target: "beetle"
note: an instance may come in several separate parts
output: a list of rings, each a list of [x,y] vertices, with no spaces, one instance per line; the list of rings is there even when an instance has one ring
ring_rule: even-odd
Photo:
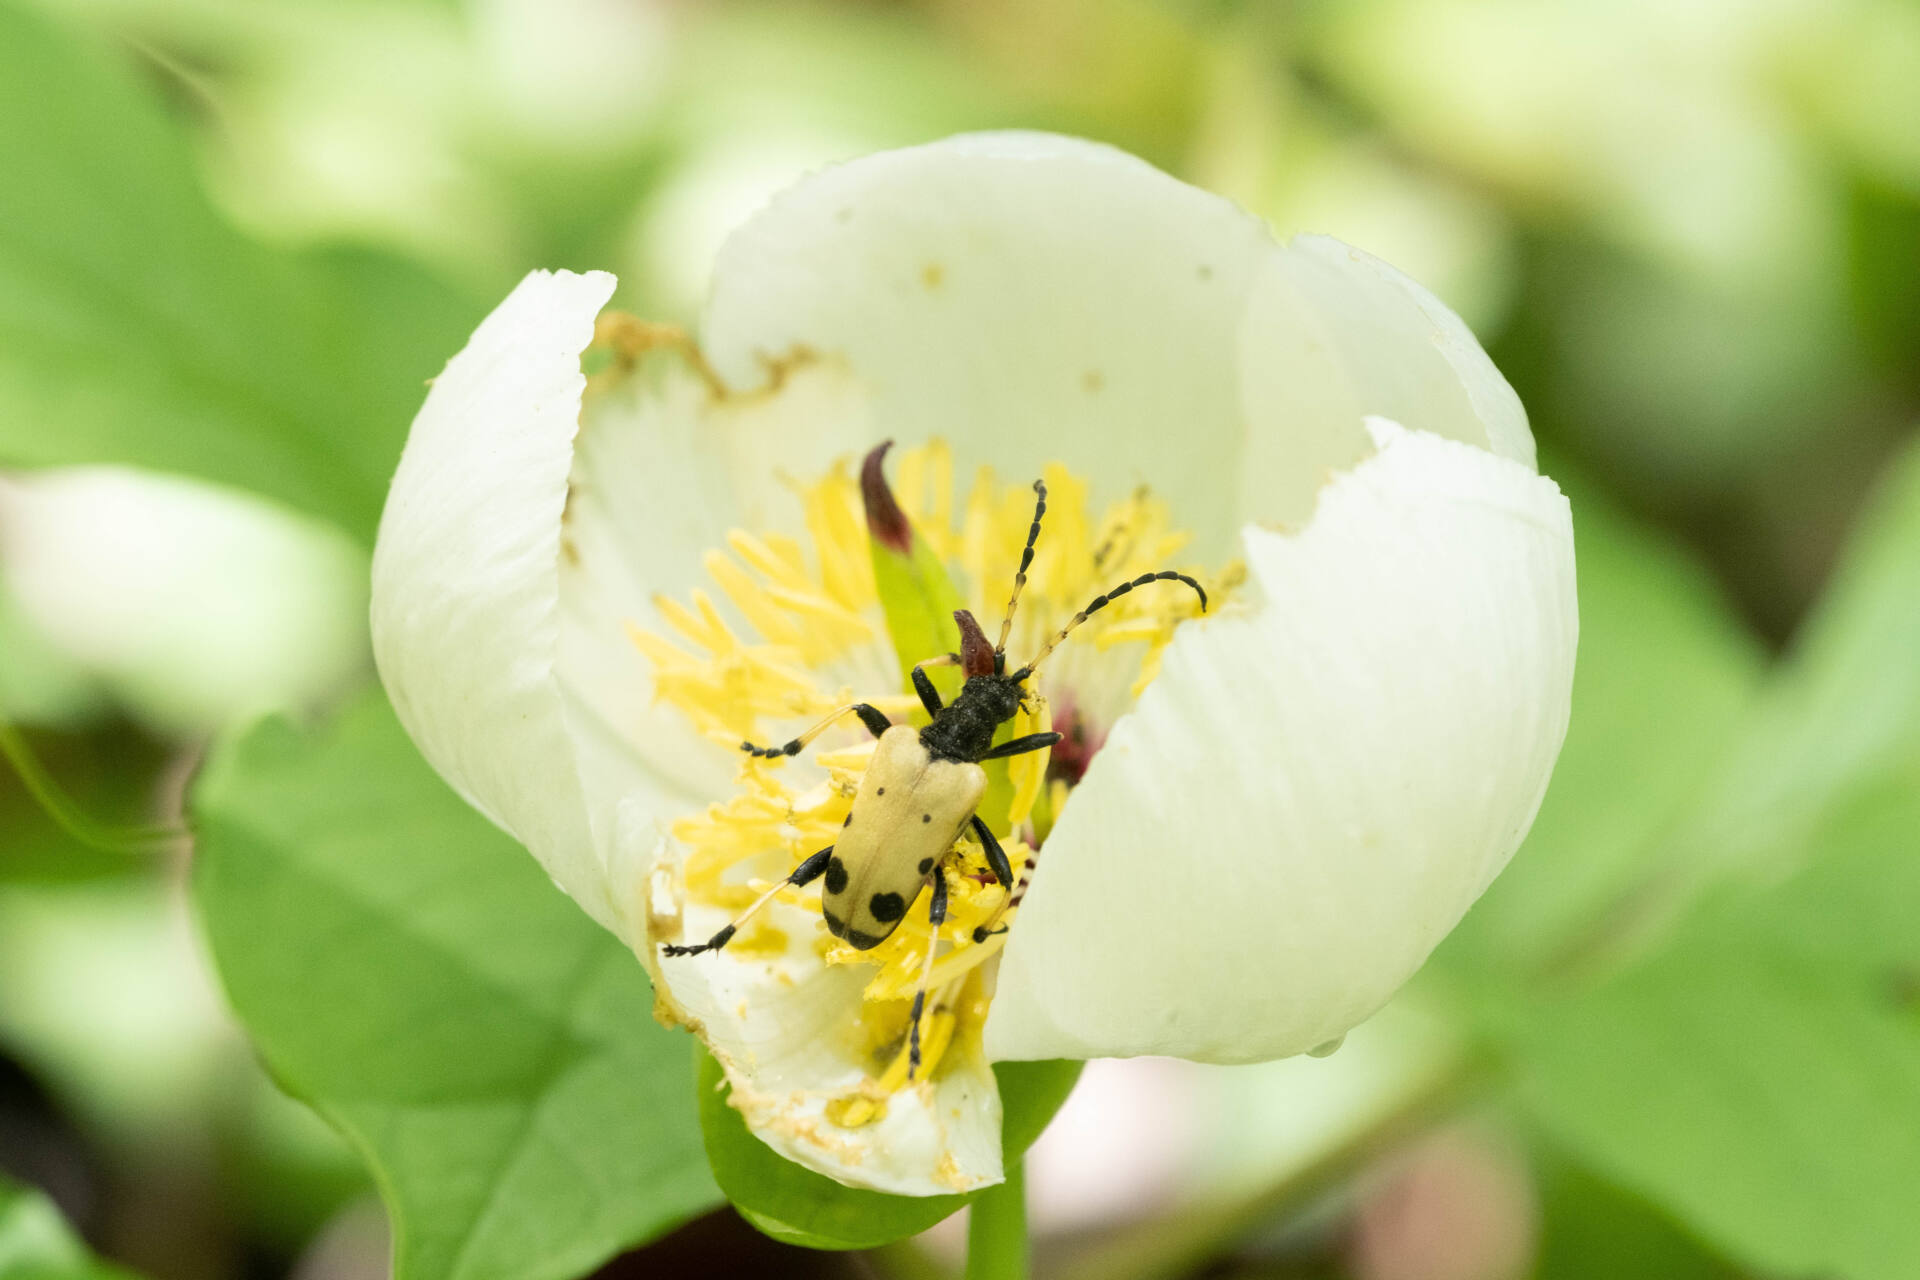
[[[1178,581],[1197,593],[1203,614],[1208,604],[1205,589],[1192,577],[1169,570],[1145,573],[1094,598],[1046,642],[1030,662],[1008,674],[1005,649],[1046,511],[1046,485],[1035,480],[1036,505],[997,642],[991,644],[969,610],[953,613],[961,639],[960,651],[923,660],[911,669],[911,682],[930,719],[923,728],[892,724],[883,712],[862,701],[839,708],[797,737],[779,746],[740,745],[747,755],[769,759],[791,757],[851,713],[879,740],[837,841],[813,854],[703,944],[663,946],[666,956],[688,956],[724,948],[742,925],[782,889],[823,881],[822,910],[829,932],[858,950],[869,950],[887,939],[930,883],[930,921],[934,931],[912,1007],[909,1080],[918,1072],[920,1024],[927,984],[947,906],[947,883],[941,868],[955,842],[970,827],[981,844],[991,873],[1009,892],[1009,907],[1018,891],[1005,850],[976,811],[988,785],[983,763],[1050,747],[1063,737],[1057,732],[1032,733],[994,746],[996,731],[1027,705],[1029,680],[1042,661],[1078,627],[1115,599],[1156,581]],[[958,664],[966,679],[954,701],[944,704],[925,668]],[[976,929],[973,940],[982,942],[990,930]]]

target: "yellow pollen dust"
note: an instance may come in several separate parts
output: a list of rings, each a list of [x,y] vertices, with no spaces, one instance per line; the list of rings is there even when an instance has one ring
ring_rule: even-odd
[[[745,740],[773,744],[851,700],[867,701],[897,723],[924,725],[927,715],[905,681],[888,640],[854,465],[844,460],[796,490],[810,547],[782,534],[734,530],[703,562],[714,591],[695,589],[686,603],[656,596],[661,632],[629,624],[630,639],[652,664],[657,697],[681,711],[699,732],[733,751]],[[977,1035],[991,997],[981,966],[1003,947],[1038,846],[1071,793],[1066,780],[1046,777],[1050,752],[1038,751],[1004,762],[1010,800],[981,816],[1000,837],[1017,882],[1011,891],[995,881],[972,833],[954,843],[938,871],[948,884],[948,912],[930,970],[929,893],[922,893],[887,939],[869,951],[856,950],[825,931],[818,884],[782,889],[773,899],[807,913],[761,911],[723,949],[687,963],[776,960],[811,928],[813,950],[828,964],[873,967],[848,1033],[871,1066],[864,1088],[829,1105],[829,1119],[850,1127],[880,1118],[887,1098],[907,1082],[909,1006],[925,978],[921,1079],[931,1078],[956,1036]],[[835,843],[875,747],[850,716],[846,728],[820,740],[810,761],[743,757],[735,794],[671,825],[684,849],[684,899],[732,913],[745,909],[812,853]],[[1189,537],[1172,526],[1166,506],[1143,488],[1091,519],[1086,483],[1056,463],[1045,468],[1048,510],[1007,649],[1011,668],[1096,595],[1126,579],[1174,564]],[[1003,483],[984,468],[956,504],[951,451],[939,441],[897,455],[895,496],[992,638],[998,630],[1033,511],[1031,482]],[[1187,591],[1137,591],[1114,601],[1067,642],[1103,653],[1128,645],[1127,685],[1134,695],[1152,679],[1176,627],[1199,612]],[[1048,730],[1052,713],[1044,696],[1011,723],[1009,737]],[[1202,580],[1217,607],[1244,575],[1232,565]]]

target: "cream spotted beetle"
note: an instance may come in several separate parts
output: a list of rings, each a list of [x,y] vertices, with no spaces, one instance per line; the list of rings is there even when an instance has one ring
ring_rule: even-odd
[[[931,720],[923,729],[892,724],[882,712],[867,703],[849,703],[781,747],[740,746],[745,753],[764,758],[792,757],[848,714],[856,714],[879,742],[837,842],[807,857],[786,880],[774,886],[703,944],[663,946],[666,956],[688,956],[725,947],[741,926],[783,888],[823,880],[822,907],[827,929],[856,949],[869,950],[888,938],[930,882],[932,937],[912,1007],[909,1080],[919,1068],[919,1034],[927,983],[947,906],[947,883],[940,866],[969,825],[981,844],[993,876],[1008,889],[1010,906],[1017,891],[1007,855],[976,809],[988,785],[982,763],[1049,747],[1061,739],[1059,732],[1032,733],[993,746],[995,732],[1027,704],[1025,683],[1042,661],[1076,628],[1116,598],[1155,581],[1179,581],[1197,592],[1203,613],[1208,605],[1205,591],[1192,577],[1172,571],[1148,572],[1099,595],[1057,632],[1028,664],[1007,675],[1004,650],[1046,510],[1046,485],[1035,481],[1036,506],[997,643],[991,645],[970,611],[955,611],[961,650],[915,664],[910,679]],[[959,664],[966,680],[954,702],[943,705],[925,667]],[[990,934],[984,927],[974,933],[976,943]],[[869,457],[875,469],[885,446]]]

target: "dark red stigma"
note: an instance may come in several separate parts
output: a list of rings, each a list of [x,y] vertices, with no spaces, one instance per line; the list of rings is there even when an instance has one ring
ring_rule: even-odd
[[[969,610],[956,610],[953,615],[961,636],[960,656],[963,673],[968,677],[993,674],[995,670],[995,655],[994,648]]]
[[[1078,786],[1094,756],[1105,743],[1104,732],[1096,736],[1087,722],[1069,703],[1058,701],[1053,708],[1052,727],[1065,735],[1051,750],[1047,772],[1048,780],[1064,780],[1069,787]]]
[[[886,481],[883,470],[884,459],[893,442],[889,440],[881,443],[867,454],[861,466],[861,491],[870,536],[882,545],[903,555],[911,554],[912,538],[911,526]]]

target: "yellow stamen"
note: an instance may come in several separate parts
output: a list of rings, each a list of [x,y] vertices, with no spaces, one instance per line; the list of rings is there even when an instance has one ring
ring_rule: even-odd
[[[1014,796],[1009,809],[1009,825],[1017,830],[1026,824],[1038,799],[1051,755],[1051,749],[1026,753],[1009,761],[1009,774],[1014,786]],[[1050,709],[1045,699],[1036,696],[1031,701],[1031,709],[1023,708],[1015,717],[1012,736],[1017,737],[1049,731],[1052,726]]]
[[[806,947],[828,964],[870,966],[861,1009],[848,1011],[874,1061],[861,1088],[829,1103],[828,1118],[849,1128],[880,1119],[890,1096],[908,1083],[910,999],[925,988],[920,1080],[932,1079],[956,1033],[976,1033],[991,999],[984,965],[999,954],[1019,913],[970,831],[947,852],[948,916],[935,937],[924,892],[888,939],[861,952],[826,934],[816,888],[781,885],[800,860],[836,841],[875,747],[851,718],[821,738],[805,761],[742,759],[735,794],[671,824],[671,835],[686,850],[680,885],[684,900],[733,913],[768,895],[771,904],[727,946],[696,961],[767,963]],[[854,698],[870,702],[898,723],[921,723],[925,716],[899,674],[878,600],[858,486],[843,461],[813,482],[794,485],[810,544],[777,534],[735,530],[703,562],[731,617],[707,591],[655,601],[657,630],[630,623],[630,638],[652,667],[657,697],[681,711],[699,732],[732,749],[742,741],[779,742]],[[1187,542],[1162,503],[1142,488],[1091,519],[1086,484],[1057,463],[1046,468],[1048,512],[1008,648],[1014,666],[1093,597],[1122,580],[1170,565]],[[896,496],[918,532],[942,560],[990,635],[997,627],[1032,514],[1030,484],[1002,484],[983,469],[956,507],[951,452],[935,443],[898,455]],[[1098,667],[1108,688],[1144,688],[1179,625],[1199,613],[1191,592],[1139,590],[1112,602],[1035,679]],[[1039,750],[1007,762],[1011,792],[1001,844],[1018,876],[1071,797],[1067,779],[1049,776],[1050,752]],[[1006,730],[1011,737],[1052,728],[1053,709],[1031,685],[1029,701]],[[1213,599],[1223,601],[1243,575],[1237,565],[1203,579]]]

